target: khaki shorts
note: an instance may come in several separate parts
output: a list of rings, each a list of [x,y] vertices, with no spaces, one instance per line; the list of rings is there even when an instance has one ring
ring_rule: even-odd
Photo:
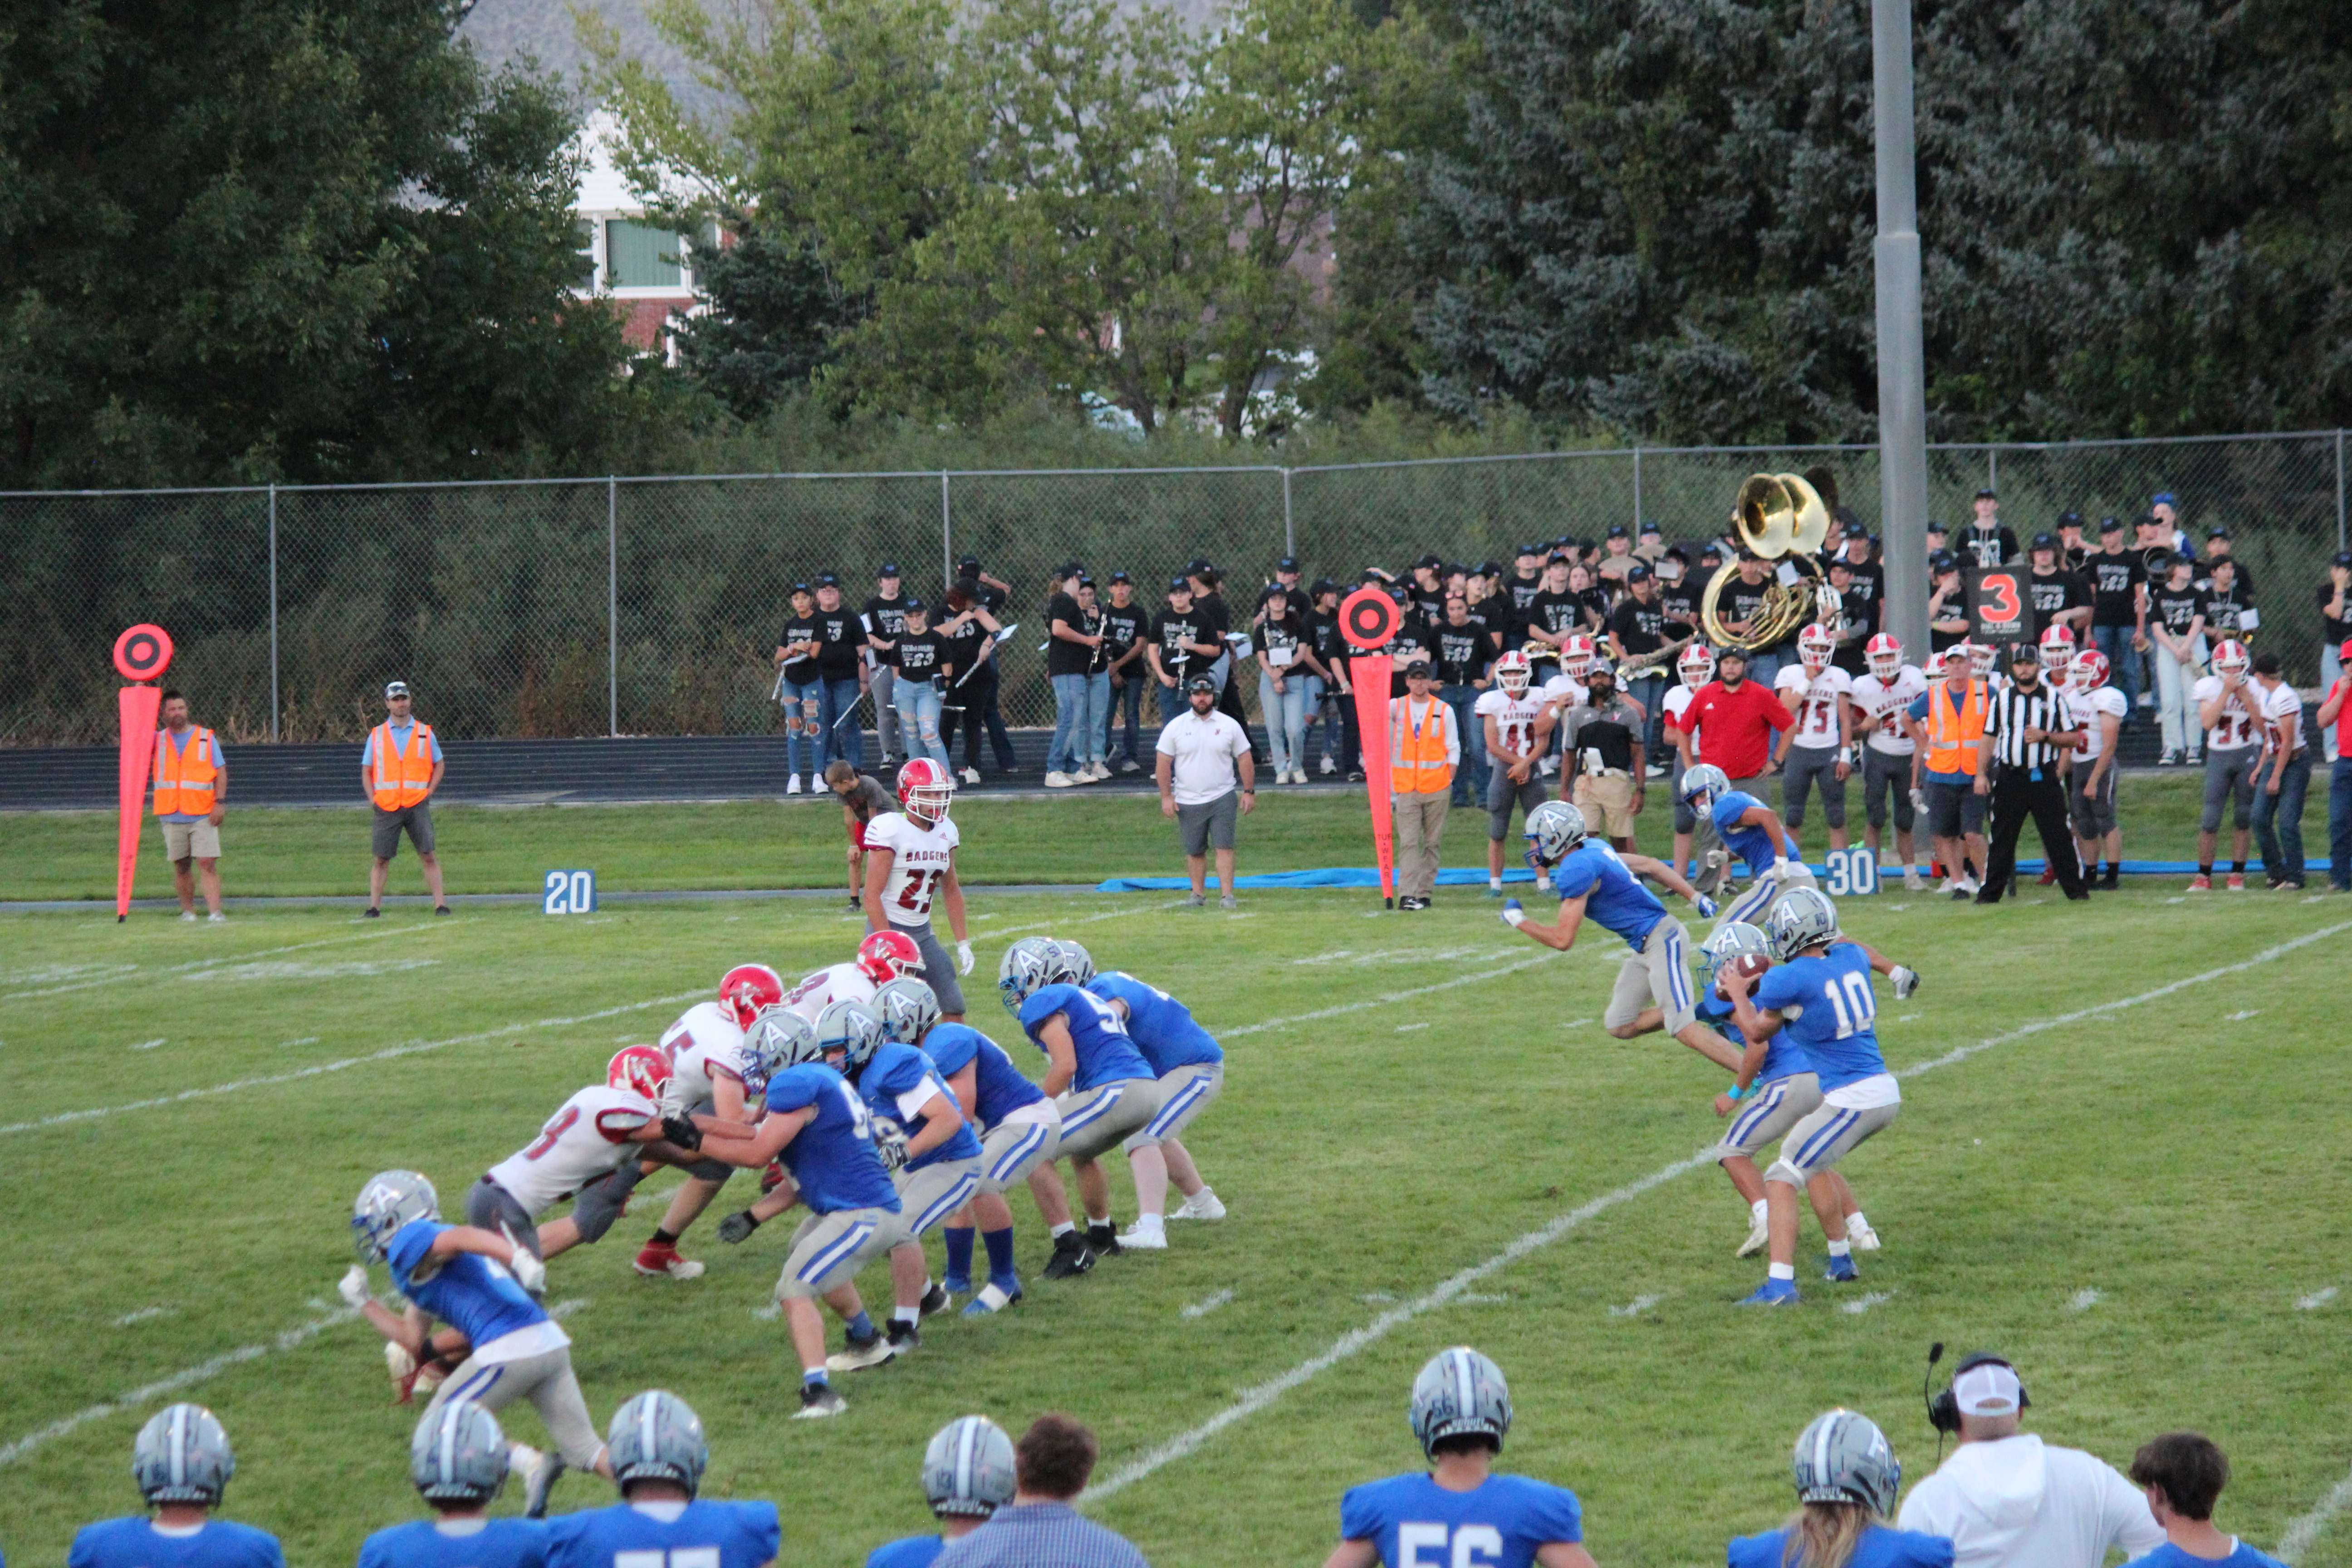
[[[1822,1096],[1814,1073],[1794,1073],[1758,1087],[1755,1098],[1740,1107],[1728,1125],[1716,1152],[1717,1161],[1735,1156],[1754,1157],[1784,1136],[1798,1121],[1822,1107]]]
[[[1687,933],[1679,921],[1669,915],[1654,925],[1641,951],[1628,955],[1620,970],[1604,1016],[1604,1026],[1614,1029],[1630,1024],[1654,1003],[1663,1010],[1664,1030],[1672,1036],[1696,1021],[1696,988],[1686,964]]]
[[[1063,1121],[1059,1156],[1088,1160],[1109,1149],[1149,1123],[1160,1106],[1161,1082],[1152,1078],[1113,1080],[1087,1090],[1065,1092],[1055,1102]]]
[[[221,851],[219,828],[207,819],[200,818],[192,822],[160,821],[167,858],[174,863],[193,858],[213,859],[219,858]]]
[[[1580,773],[1574,782],[1572,802],[1585,815],[1589,827],[1597,827],[1609,838],[1631,838],[1635,831],[1635,817],[1633,809],[1633,783],[1630,776]]]
[[[900,1215],[880,1207],[845,1209],[806,1218],[795,1231],[789,1254],[774,1294],[779,1301],[819,1297],[853,1279],[864,1264],[887,1252],[905,1237]]]

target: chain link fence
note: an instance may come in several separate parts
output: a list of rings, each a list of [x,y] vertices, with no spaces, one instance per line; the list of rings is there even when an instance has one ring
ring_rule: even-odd
[[[776,727],[770,660],[794,583],[835,571],[853,607],[870,595],[877,566],[898,563],[910,591],[934,604],[964,555],[1011,585],[1002,709],[1013,726],[1050,725],[1042,615],[1050,568],[1076,558],[1097,576],[1128,570],[1146,609],[1160,608],[1168,578],[1198,555],[1225,570],[1237,608],[1284,553],[1343,582],[1370,564],[1399,573],[1425,552],[1468,563],[1508,560],[1514,544],[1655,521],[1671,541],[1717,534],[1746,474],[1829,466],[1846,505],[1873,519],[1880,497],[1875,447],[1633,449],[1341,466],[631,478],[458,484],[0,494],[0,528],[10,566],[0,624],[0,745],[104,744],[116,729],[107,647],[123,626],[152,619],[176,639],[172,681],[196,695],[199,714],[236,741],[356,739],[378,715],[383,681],[404,678],[440,731],[457,738],[759,733]],[[2190,535],[2225,525],[2258,590],[2262,645],[2278,650],[2299,684],[2318,678],[2316,593],[2346,536],[2345,432],[1930,449],[1931,515],[1958,528],[1980,486],[2000,490],[2003,520],[2027,537],[2068,510],[2131,519],[2168,490]]]

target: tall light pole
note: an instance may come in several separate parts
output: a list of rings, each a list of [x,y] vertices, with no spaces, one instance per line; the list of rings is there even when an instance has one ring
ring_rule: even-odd
[[[1927,510],[1920,241],[1917,233],[1911,9],[1909,0],[1872,0],[1877,234],[1874,244],[1881,458],[1882,532],[1887,603],[1885,626],[1902,641],[1914,660],[1924,658],[1929,645],[1925,536]]]

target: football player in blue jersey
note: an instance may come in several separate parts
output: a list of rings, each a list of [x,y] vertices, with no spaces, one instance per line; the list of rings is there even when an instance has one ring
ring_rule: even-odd
[[[1898,1082],[1886,1068],[1874,1030],[1874,971],[1890,975],[1898,998],[1915,993],[1919,976],[1843,934],[1831,900],[1813,889],[1799,889],[1774,905],[1766,929],[1778,962],[1759,977],[1728,966],[1722,980],[1747,1045],[1737,1072],[1735,1093],[1743,1093],[1754,1084],[1776,1035],[1787,1029],[1813,1067],[1823,1103],[1789,1128],[1773,1165],[1766,1173],[1769,1258],[1767,1280],[1743,1304],[1771,1306],[1797,1301],[1793,1260],[1799,1218],[1798,1190],[1808,1189],[1829,1247],[1826,1279],[1847,1282],[1857,1278],[1844,1215],[1831,1188],[1811,1181],[1896,1118],[1901,1098]]]
[[[1592,1568],[1593,1561],[1582,1543],[1580,1507],[1573,1492],[1531,1479],[1494,1473],[1513,1412],[1503,1374],[1494,1362],[1469,1347],[1454,1347],[1431,1359],[1414,1380],[1409,1421],[1431,1468],[1349,1489],[1341,1501],[1341,1543],[1327,1560],[1325,1568],[1418,1568],[1436,1564],[1476,1564],[1478,1568]]]
[[[929,1058],[883,1020],[891,1014],[916,1037],[941,1019],[940,1003],[927,983],[902,975],[879,989],[869,1012],[873,1024],[828,1045],[827,1063],[845,1074],[864,1099],[874,1119],[884,1163],[892,1168],[904,1215],[901,1238],[889,1254],[895,1303],[887,1331],[889,1346],[901,1352],[919,1347],[919,1319],[946,1308],[950,1298],[929,1276],[922,1237],[964,1209],[975,1193],[982,1147]]]
[[[836,1002],[824,1008],[812,1032],[793,1032],[783,1066],[771,1077],[766,1097],[767,1114],[749,1140],[712,1140],[704,1150],[740,1166],[757,1169],[781,1158],[789,1173],[790,1200],[807,1205],[811,1215],[796,1230],[775,1292],[803,1368],[803,1405],[794,1419],[830,1417],[847,1406],[830,1384],[820,1298],[844,1320],[847,1333],[843,1363],[856,1369],[890,1360],[895,1352],[866,1312],[854,1279],[863,1265],[896,1246],[902,1234],[901,1201],[875,1142],[867,1106],[853,1087],[822,1060],[830,1043],[879,1029],[879,1024],[860,1002]],[[721,1237],[731,1241],[749,1234],[749,1211],[729,1217]]]
[[[1891,1528],[1884,1522],[1894,1512],[1902,1470],[1883,1434],[1866,1416],[1835,1408],[1816,1418],[1800,1436],[1793,1453],[1793,1474],[1800,1507],[1781,1529],[1729,1542],[1727,1568],[1953,1568],[1956,1548],[1948,1538]]]
[[[1582,812],[1571,804],[1550,800],[1528,814],[1528,860],[1561,900],[1556,921],[1549,925],[1530,920],[1517,899],[1507,900],[1501,918],[1523,934],[1555,951],[1570,951],[1586,918],[1624,940],[1632,952],[1620,969],[1602,1022],[1612,1036],[1623,1040],[1663,1027],[1674,1037],[1727,1069],[1736,1068],[1740,1055],[1718,1034],[1697,1018],[1696,999],[1685,959],[1688,933],[1636,877],[1654,878],[1706,915],[1715,907],[1674,868],[1644,856],[1623,854],[1590,837]]]
[[[1185,1004],[1119,970],[1094,974],[1092,962],[1076,943],[1061,943],[1074,970],[1091,974],[1084,987],[1118,1010],[1132,1041],[1158,1076],[1161,1104],[1150,1121],[1125,1141],[1139,1208],[1134,1227],[1118,1237],[1122,1247],[1165,1248],[1166,1194],[1171,1179],[1185,1198],[1173,1218],[1213,1220],[1224,1217],[1224,1206],[1202,1178],[1191,1154],[1178,1136],[1220,1095],[1224,1079],[1224,1054],[1216,1040],[1194,1020]]]
[[[509,1469],[509,1448],[494,1416],[479,1404],[444,1404],[421,1418],[411,1441],[411,1480],[437,1518],[394,1526],[370,1534],[360,1551],[357,1568],[544,1568],[548,1528],[539,1521],[512,1518],[489,1519],[487,1507],[501,1489]]]
[[[1051,1221],[1055,1250],[1045,1271],[1049,1279],[1086,1272],[1094,1256],[1115,1255],[1121,1249],[1110,1214],[1108,1179],[1098,1156],[1149,1123],[1160,1106],[1159,1079],[1129,1037],[1118,1010],[1080,985],[1064,948],[1049,939],[1024,938],[1011,945],[1000,965],[999,994],[1050,1064],[1040,1088],[1055,1100],[1063,1126],[1059,1155],[1068,1157],[1087,1219],[1087,1234],[1079,1238],[1069,1220]]]
[[[570,1360],[570,1339],[531,1293],[544,1288],[545,1266],[520,1242],[477,1226],[441,1223],[435,1189],[420,1173],[391,1169],[370,1179],[354,1203],[351,1223],[361,1259],[339,1282],[339,1293],[384,1337],[421,1363],[429,1357],[433,1321],[446,1322],[471,1347],[465,1359],[435,1391],[427,1417],[446,1405],[474,1402],[494,1412],[520,1398],[531,1402],[557,1447],[552,1456],[517,1442],[509,1447],[509,1466],[525,1479],[525,1515],[542,1517],[551,1487],[567,1466],[606,1473],[602,1448]],[[397,1315],[369,1294],[366,1264],[388,1262],[394,1289],[411,1303]]]
[[[1750,1230],[1734,1256],[1746,1257],[1764,1248],[1769,1240],[1769,1205],[1756,1154],[1781,1138],[1796,1121],[1819,1108],[1822,1097],[1811,1064],[1786,1030],[1774,1037],[1750,1089],[1719,1093],[1714,1104],[1717,1117],[1735,1117],[1717,1147],[1717,1160],[1750,1211]],[[1721,970],[1732,961],[1753,956],[1769,959],[1770,941],[1759,928],[1745,922],[1728,922],[1718,926],[1700,946],[1698,1014],[1744,1054],[1746,1044],[1720,981]],[[1816,1173],[1811,1183],[1834,1184],[1836,1202],[1846,1215],[1848,1239],[1856,1250],[1876,1250],[1878,1240],[1861,1214],[1843,1174],[1833,1170]]]
[[[705,1500],[697,1496],[709,1454],[698,1416],[676,1394],[655,1389],[632,1397],[616,1412],[607,1436],[613,1473],[624,1500],[614,1505],[563,1516],[549,1528],[547,1568],[615,1568],[621,1564],[669,1564],[671,1568],[767,1568],[777,1557],[780,1539],[779,1512],[772,1502]]]
[[[1679,785],[1682,799],[1695,814],[1706,817],[1714,826],[1727,854],[1743,860],[1752,882],[1725,905],[1720,923],[1740,922],[1760,925],[1767,912],[1780,895],[1800,887],[1818,887],[1814,875],[1791,846],[1779,815],[1754,795],[1734,789],[1721,767],[1702,763],[1685,771]]]
[[[1009,1435],[984,1415],[966,1415],[956,1420],[933,1436],[924,1454],[921,1480],[927,1501],[941,1526],[940,1533],[902,1538],[877,1548],[868,1557],[865,1568],[929,1568],[948,1542],[972,1532],[1013,1498],[1016,1488],[1016,1456]]]
[[[1013,1217],[1003,1194],[1016,1183],[1026,1182],[1047,1226],[1069,1222],[1068,1197],[1053,1161],[1060,1146],[1061,1126],[1058,1110],[992,1040],[967,1024],[939,1021],[934,1008],[929,1023],[919,998],[897,994],[894,983],[877,994],[886,1029],[897,1040],[917,1046],[929,1057],[982,1141],[976,1194],[942,1229],[948,1264],[941,1289],[949,1300],[970,1289],[975,1231],[987,1248],[989,1278],[964,1310],[964,1316],[982,1316],[1006,1308],[1024,1295],[1014,1263]]]
[[[132,1472],[141,1497],[154,1511],[152,1516],[128,1516],[85,1526],[76,1533],[68,1552],[68,1568],[286,1568],[284,1556],[277,1538],[252,1527],[211,1517],[235,1471],[235,1459],[224,1428],[209,1409],[184,1402],[171,1405],[144,1423],[134,1441]]]

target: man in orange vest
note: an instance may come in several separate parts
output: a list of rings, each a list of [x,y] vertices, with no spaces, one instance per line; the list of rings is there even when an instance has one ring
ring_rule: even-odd
[[[1990,703],[1990,685],[1975,678],[1969,642],[1946,649],[1938,679],[1907,709],[1914,722],[1914,789],[1922,792],[1937,857],[1948,873],[1941,889],[1957,900],[1978,892],[1988,850],[1984,830],[1985,804],[1990,793],[1990,745],[1986,732]]]
[[[1434,695],[1435,674],[1429,664],[1417,658],[1405,668],[1407,696],[1391,700],[1391,785],[1400,910],[1415,910],[1430,909],[1438,868],[1443,831],[1449,809],[1451,784],[1461,759],[1461,740],[1453,708]]]
[[[361,763],[362,785],[373,806],[373,863],[366,918],[379,918],[390,864],[396,854],[401,834],[405,830],[416,851],[438,916],[451,913],[445,900],[442,874],[435,851],[429,800],[445,774],[442,748],[431,727],[414,719],[412,695],[404,681],[394,680],[384,690],[388,719],[371,732]]]
[[[221,846],[218,827],[224,818],[227,770],[213,730],[190,724],[188,701],[178,689],[164,691],[161,704],[165,728],[157,732],[152,772],[154,813],[162,827],[183,921],[194,921],[194,877],[200,875],[210,922],[225,921],[217,864]]]

